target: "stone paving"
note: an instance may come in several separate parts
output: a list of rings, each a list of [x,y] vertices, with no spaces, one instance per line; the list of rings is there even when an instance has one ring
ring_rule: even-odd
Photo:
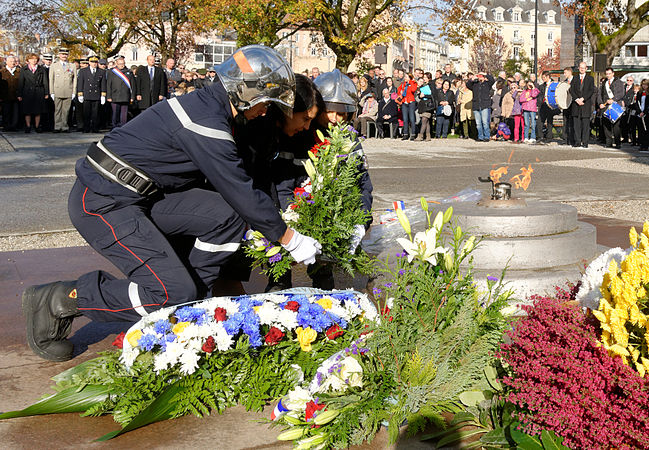
[[[0,355],[4,362],[0,368],[0,411],[24,407],[46,393],[50,377],[109,348],[114,336],[128,325],[118,323],[90,324],[84,319],[75,321],[73,338],[78,356],[69,363],[49,363],[33,355],[24,342],[24,324],[20,311],[20,295],[26,286],[36,283],[75,278],[89,269],[101,268],[117,274],[116,269],[86,246],[80,246],[71,230],[66,208],[67,194],[74,179],[74,162],[83,155],[88,144],[101,136],[73,134],[5,135],[8,146],[15,150],[5,151],[0,138],[0,247],[11,251],[0,252],[0,300],[3,312],[0,316],[0,338],[3,345]],[[408,205],[417,204],[421,194],[430,200],[438,200],[470,186],[487,192],[487,186],[477,182],[477,176],[486,176],[493,165],[510,164],[509,177],[531,163],[534,169],[532,183],[527,192],[515,191],[515,195],[533,199],[564,201],[577,205],[604,205],[609,217],[580,215],[580,219],[597,226],[599,245],[626,246],[629,225],[637,225],[649,215],[644,205],[649,197],[649,158],[631,149],[613,150],[593,145],[587,150],[549,145],[517,145],[493,142],[484,144],[455,139],[420,142],[370,139],[364,144],[375,189],[375,205],[378,211],[387,208],[393,200],[404,200]],[[91,443],[93,439],[117,427],[110,418],[79,418],[76,414],[19,419],[0,422],[0,430],[5,448],[71,448],[100,446],[104,448],[144,447],[151,448],[288,448],[274,440],[277,432],[258,422],[269,414],[252,414],[236,408],[221,416],[215,415],[202,420],[191,417],[153,425],[130,433],[106,444]],[[256,273],[246,286],[247,292],[259,292],[266,281]],[[395,448],[427,448],[416,440],[399,440]],[[387,448],[387,434],[381,431],[376,441],[364,448]],[[62,241],[59,249],[52,249],[57,239]],[[616,212],[628,207],[622,217]]]

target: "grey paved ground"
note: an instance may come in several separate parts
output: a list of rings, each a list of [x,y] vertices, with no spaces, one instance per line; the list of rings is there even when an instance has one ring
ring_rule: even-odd
[[[84,154],[88,144],[101,136],[74,133],[61,135],[9,134],[5,142],[0,135],[0,311],[0,342],[4,343],[0,355],[0,411],[27,406],[48,390],[49,377],[106,349],[124,324],[90,324],[84,319],[76,320],[73,337],[78,355],[72,362],[60,364],[45,362],[34,355],[25,344],[23,320],[20,313],[20,294],[28,284],[76,277],[91,268],[100,268],[117,273],[113,267],[87,247],[69,247],[82,244],[74,232],[56,233],[71,228],[67,214],[67,195],[74,179],[74,162]],[[441,199],[466,187],[477,187],[486,192],[487,186],[476,183],[477,176],[485,176],[492,167],[510,162],[509,177],[531,163],[534,171],[529,191],[514,194],[526,197],[570,202],[589,214],[621,218],[627,221],[591,217],[587,219],[606,232],[599,235],[599,244],[623,245],[630,221],[641,222],[646,216],[649,187],[649,158],[628,150],[608,150],[594,145],[587,150],[555,146],[536,146],[490,143],[484,144],[450,139],[430,142],[406,142],[391,140],[370,140],[365,143],[375,190],[375,206],[379,211],[388,207],[393,200],[403,200],[410,205],[422,195],[431,200]],[[75,414],[19,419],[0,422],[3,448],[137,448],[287,448],[274,441],[277,432],[256,421],[269,415],[248,413],[237,407],[224,415],[200,420],[190,417],[146,427],[106,444],[91,443],[93,439],[117,427],[109,418],[80,418]],[[388,448],[386,432],[381,432],[376,441],[363,448]],[[398,448],[423,448],[418,442],[404,439],[397,444]],[[256,276],[248,287],[258,291],[266,282]]]

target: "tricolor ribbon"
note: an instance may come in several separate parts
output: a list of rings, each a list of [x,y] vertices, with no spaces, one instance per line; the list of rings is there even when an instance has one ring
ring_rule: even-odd
[[[289,411],[282,403],[281,399],[276,406],[271,414],[271,420],[274,421],[276,420],[284,414]]]
[[[405,209],[405,202],[403,201],[394,201],[393,204],[393,208],[395,212],[400,209],[403,210]]]
[[[119,77],[127,86],[129,89],[130,91],[131,87],[130,81],[127,76],[118,69],[116,68],[112,68],[114,69],[111,69],[113,73]]]

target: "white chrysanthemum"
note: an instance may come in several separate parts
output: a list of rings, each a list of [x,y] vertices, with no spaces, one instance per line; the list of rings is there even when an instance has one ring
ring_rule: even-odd
[[[220,328],[214,335],[216,346],[219,351],[226,351],[230,349],[233,343],[233,339],[232,336],[228,335],[224,328],[221,325]]]
[[[255,298],[259,299],[276,304],[284,303],[287,299],[287,297],[283,295],[277,294],[265,294],[255,297]]]
[[[172,313],[177,308],[173,307],[163,308],[150,313],[142,319],[143,324],[146,325],[153,324],[160,320],[167,320]]]
[[[362,387],[362,376],[363,370],[357,359],[351,356],[348,356],[341,362],[342,366],[340,373],[340,377],[344,380],[347,385],[354,387]]]
[[[167,343],[166,349],[164,354],[170,366],[174,366],[179,360],[182,354],[184,353],[185,349],[183,344],[177,341]]]
[[[284,309],[278,312],[277,319],[275,323],[276,326],[284,331],[296,329],[298,325],[297,320],[297,312],[292,311],[290,310]]]
[[[124,348],[120,356],[120,360],[126,367],[130,368],[139,354],[139,351],[135,348],[130,347],[126,350],[126,339],[124,339]]]
[[[233,301],[228,297],[218,297],[210,300],[210,307],[211,311],[218,307],[225,309],[228,315],[229,316],[239,312],[239,308],[237,303]]]
[[[183,374],[189,375],[193,373],[198,367],[198,363],[200,356],[196,353],[189,351],[183,353],[180,359],[181,367],[180,369]]]
[[[332,308],[327,311],[330,314],[332,314],[345,320],[346,321],[350,321],[352,317],[350,313],[347,309],[340,305],[333,305]]]
[[[259,318],[260,324],[265,325],[269,325],[276,321],[278,314],[280,310],[277,305],[271,302],[265,302],[258,308],[256,312]]]
[[[306,405],[309,401],[313,401],[313,397],[309,391],[298,386],[296,386],[293,390],[289,392],[282,403],[288,409],[292,411],[305,411]]]
[[[598,310],[601,297],[600,290],[604,275],[607,271],[611,261],[615,259],[619,266],[622,260],[629,254],[631,249],[624,250],[619,247],[610,249],[591,262],[581,279],[581,285],[576,297],[582,307],[588,308],[592,310]]]
[[[378,313],[374,305],[365,294],[359,294],[358,297],[362,310],[365,312],[365,316],[368,320],[375,321],[378,317]]]
[[[154,359],[154,370],[156,373],[160,373],[161,371],[166,370],[169,366],[169,361],[164,352],[163,353],[156,355]]]
[[[282,219],[286,222],[298,222],[299,218],[299,214],[296,210],[289,207],[284,211],[281,213]]]

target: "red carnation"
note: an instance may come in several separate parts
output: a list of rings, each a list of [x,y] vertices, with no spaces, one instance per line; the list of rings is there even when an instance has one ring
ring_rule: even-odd
[[[213,336],[209,336],[205,343],[204,343],[201,350],[207,353],[212,353],[216,347],[216,343],[214,338]]]
[[[306,405],[305,418],[308,421],[314,418],[314,413],[320,410],[325,408],[325,404],[318,404],[313,401],[309,401]]]
[[[382,316],[389,319],[388,320],[389,322],[393,321],[393,317],[394,316],[390,315],[391,310],[386,305],[382,311]]]
[[[224,308],[220,307],[215,308],[214,316],[215,320],[219,322],[225,321],[227,318],[227,312]]]
[[[299,205],[295,203],[291,203],[289,206],[291,210],[295,210]]]
[[[272,346],[278,344],[285,335],[281,330],[276,327],[271,327],[265,338],[265,342],[268,346]]]
[[[300,196],[306,192],[304,188],[302,187],[298,187],[294,189],[294,195],[299,196]]]
[[[344,330],[337,324],[335,324],[332,326],[325,332],[328,339],[333,340],[338,337],[344,335]]]
[[[296,301],[289,301],[284,305],[284,309],[287,309],[293,311],[298,311],[300,306],[298,302]]]
[[[117,335],[115,339],[112,343],[112,345],[120,349],[124,348],[123,347],[123,341],[125,337],[125,332],[121,332],[121,333]]]

